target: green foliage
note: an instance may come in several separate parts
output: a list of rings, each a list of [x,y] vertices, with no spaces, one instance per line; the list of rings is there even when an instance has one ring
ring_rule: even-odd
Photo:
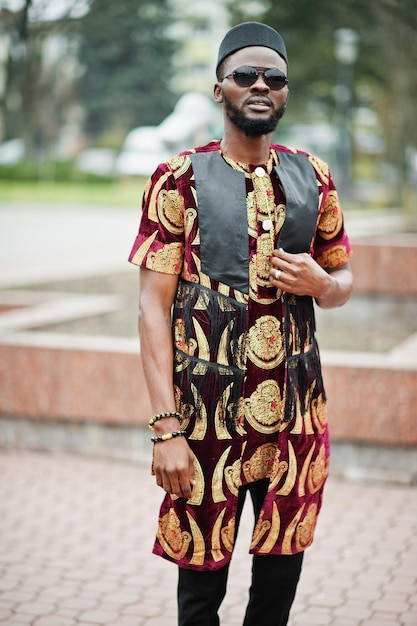
[[[0,166],[0,180],[9,181],[13,181],[40,182],[44,181],[65,182],[92,182],[101,184],[105,184],[116,180],[111,176],[98,176],[90,173],[82,172],[76,169],[72,160],[64,161],[52,161],[26,160],[12,166]]]
[[[79,58],[85,70],[80,82],[81,96],[87,112],[86,129],[89,134],[95,137],[112,128],[129,130],[137,126],[159,124],[171,111],[176,99],[170,90],[172,67],[171,61],[176,44],[166,36],[166,30],[172,19],[167,0],[152,2],[148,0],[92,0],[89,13],[80,21],[81,40]]]
[[[7,180],[0,179],[0,203],[5,202],[11,203],[16,202],[34,203],[51,204],[57,209],[62,205],[68,204],[84,206],[131,207],[137,211],[140,207],[145,180],[139,177],[132,180],[127,180],[112,182],[57,182],[47,181]]]

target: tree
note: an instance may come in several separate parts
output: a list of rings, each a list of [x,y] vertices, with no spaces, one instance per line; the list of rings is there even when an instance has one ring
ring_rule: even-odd
[[[68,67],[59,67],[60,62],[66,60],[63,54],[54,64],[47,57],[48,43],[61,37],[67,42],[74,37],[74,31],[77,20],[85,11],[85,0],[69,0],[57,3],[52,0],[19,0],[13,1],[4,0],[0,15],[0,31],[6,34],[8,41],[8,58],[5,64],[6,74],[6,95],[3,114],[5,119],[5,139],[21,135],[24,140],[26,158],[32,158],[40,154],[50,156],[53,151],[61,126],[65,121],[67,107],[75,98],[71,83],[72,76],[68,76]]]
[[[80,95],[86,111],[86,130],[93,138],[112,129],[129,130],[137,126],[157,124],[171,111],[176,100],[169,85],[172,75],[172,57],[177,45],[165,34],[172,18],[167,0],[152,1],[144,0],[92,0],[89,12],[80,23],[81,40],[79,58],[85,70],[80,82]]]

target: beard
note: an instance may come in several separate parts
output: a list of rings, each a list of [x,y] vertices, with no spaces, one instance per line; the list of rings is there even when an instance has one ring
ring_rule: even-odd
[[[275,109],[268,119],[255,119],[248,117],[232,103],[223,92],[223,100],[226,113],[231,122],[248,136],[256,137],[272,133],[276,128],[286,109],[286,103],[282,105],[279,109]]]

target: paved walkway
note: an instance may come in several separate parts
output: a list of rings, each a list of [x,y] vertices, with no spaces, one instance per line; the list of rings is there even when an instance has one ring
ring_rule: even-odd
[[[61,205],[56,207],[49,205],[44,206],[27,203],[2,203],[0,210],[0,288],[16,287],[33,283],[54,280],[62,280],[129,270],[128,255],[138,228],[140,213],[138,200],[138,210],[106,207]]]
[[[176,626],[175,587],[176,567],[150,553],[161,494],[144,466],[66,456],[11,452],[0,454],[0,625],[15,626]],[[315,544],[307,551],[303,573],[290,622],[290,626],[417,626],[417,488],[335,482],[332,478],[328,484]],[[246,507],[231,569],[228,596],[221,609],[222,626],[241,626],[249,578],[250,558],[247,554],[252,515]]]

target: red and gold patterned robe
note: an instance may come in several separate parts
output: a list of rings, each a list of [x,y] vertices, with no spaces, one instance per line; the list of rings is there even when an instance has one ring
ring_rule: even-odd
[[[269,282],[270,256],[286,217],[286,196],[273,167],[279,164],[280,154],[297,152],[272,144],[268,164],[244,165],[225,159],[232,169],[244,173],[249,251],[248,294],[203,273],[201,260],[198,195],[190,156],[195,152],[220,151],[220,141],[214,141],[206,146],[179,155],[159,166],[148,182],[144,194],[141,224],[129,259],[133,263],[155,271],[179,275],[179,286],[173,314],[173,340],[175,348],[174,387],[177,406],[190,445],[195,455],[195,474],[197,482],[189,501],[166,495],[162,504],[154,552],[188,569],[214,570],[227,564],[232,555],[238,490],[242,484],[269,478],[269,489],[253,534],[251,554],[289,554],[301,551],[311,544],[328,471],[329,443],[325,397],[314,330],[314,314],[296,319],[304,300],[283,294]],[[337,194],[327,164],[313,156],[306,155],[313,169],[318,188],[317,223],[309,252],[322,268],[330,270],[347,263],[351,250],[343,225],[343,217]],[[306,362],[302,384],[294,373],[300,359]],[[273,229],[265,230],[264,220],[272,221]],[[212,193],[221,195],[213,179]]]

